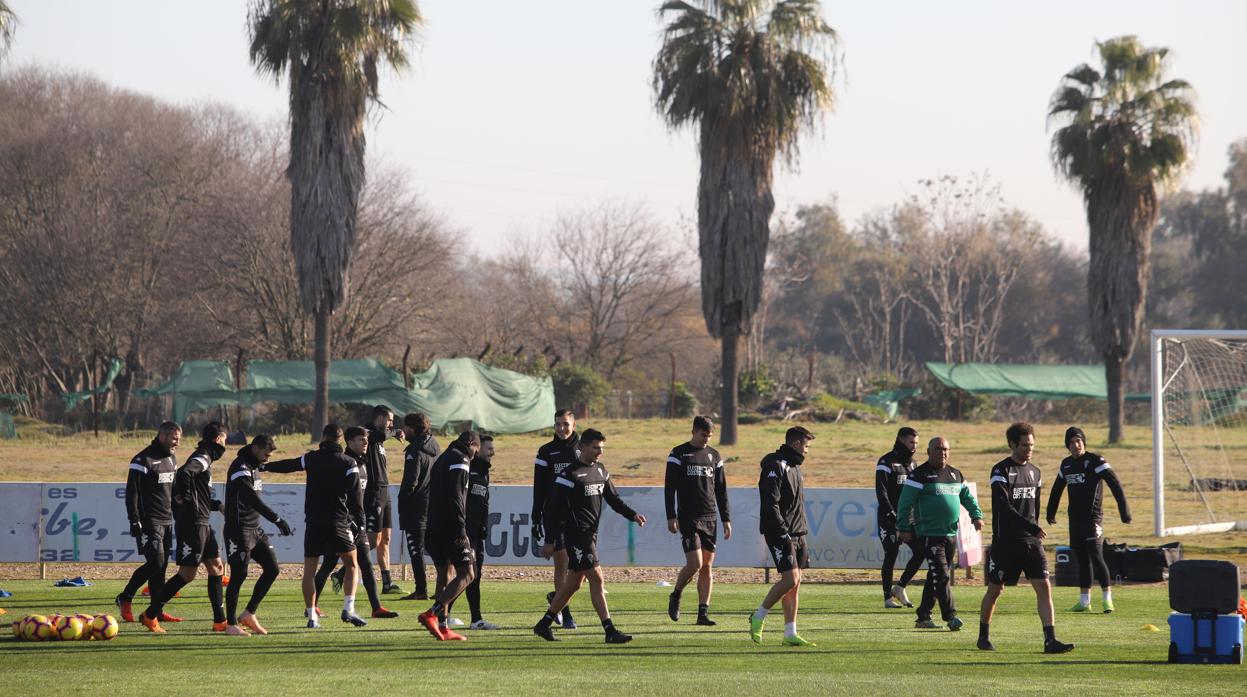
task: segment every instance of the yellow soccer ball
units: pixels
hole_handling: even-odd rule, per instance
[[[23,623],[22,635],[24,639],[32,641],[42,641],[51,640],[54,635],[54,630],[47,617],[40,615],[31,615],[26,618]]]
[[[79,639],[83,632],[83,625],[80,619],[75,616],[63,616],[58,619],[54,625],[55,633],[57,639],[67,641],[71,641]]]
[[[119,626],[116,620],[111,616],[106,614],[102,614],[95,617],[91,625],[91,632],[92,638],[100,640],[110,640],[116,637],[119,631]]]
[[[82,630],[78,638],[78,640],[86,641],[92,639],[91,625],[94,620],[94,616],[82,613],[79,613],[73,616],[78,619],[82,626]]]

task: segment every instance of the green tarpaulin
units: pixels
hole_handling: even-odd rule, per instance
[[[895,419],[899,413],[899,404],[902,400],[922,394],[922,388],[901,388],[889,390],[882,390],[871,394],[864,397],[863,402],[868,405],[882,409],[889,419]]]
[[[430,370],[413,375],[411,391],[406,389],[401,374],[372,359],[334,361],[330,373],[330,400],[335,403],[386,404],[401,415],[415,410],[425,413],[436,428],[448,423],[469,422],[475,427],[499,433],[519,433],[550,427],[555,409],[552,380],[487,366],[469,358],[436,360]],[[172,394],[174,401],[173,420],[181,422],[189,412],[221,405],[251,405],[271,401],[289,404],[311,404],[314,400],[315,372],[311,361],[255,361],[248,362],[246,388],[238,392],[234,388],[234,375],[228,363],[221,361],[190,361],[183,363],[170,381],[159,388],[138,391],[140,397]]]
[[[110,390],[113,382],[120,373],[125,363],[119,358],[114,357],[109,359],[109,365],[105,376],[99,384],[92,390],[65,393],[62,397],[66,402],[66,409],[72,409],[80,403],[90,398],[94,395],[102,395]]]
[[[981,394],[1022,397],[1033,399],[1050,400],[1078,398],[1108,399],[1104,367],[1099,365],[1056,365],[968,363],[956,364],[929,362],[925,366],[945,386],[961,389],[974,394]],[[1127,399],[1145,402],[1151,398],[1149,394],[1130,394]]]

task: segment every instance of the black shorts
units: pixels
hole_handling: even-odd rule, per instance
[[[1102,542],[1103,538],[1103,529],[1101,525],[1097,523],[1071,523],[1070,528],[1070,534],[1071,546],[1079,546],[1086,542],[1094,544]]]
[[[177,565],[181,567],[196,567],[207,561],[220,558],[220,552],[214,529],[210,525],[192,524],[176,525],[177,549]]]
[[[356,549],[355,534],[350,526],[342,525],[343,526],[319,527],[310,527],[305,528],[304,551],[304,558],[312,558],[326,556],[338,556]]]
[[[596,548],[596,534],[590,535],[567,533],[564,539],[568,556],[568,569],[575,571],[586,571],[595,567],[600,564]]]
[[[268,536],[263,530],[256,528],[246,528],[239,530],[225,530],[226,552],[230,564],[244,564],[248,563],[252,555],[253,550],[262,545],[273,548]]]
[[[545,543],[553,544],[553,548],[555,552],[566,550],[566,533],[561,529],[547,536]]]
[[[1035,581],[1049,578],[1047,559],[1042,544],[1039,540],[1024,541],[1020,540],[1004,541],[993,541],[988,556],[988,582],[997,585],[1015,585],[1023,572],[1028,580]]]
[[[805,569],[810,567],[809,557],[804,535],[784,538],[778,535],[767,534],[764,537],[777,571],[781,573],[795,569]]]
[[[378,490],[376,502],[373,509],[369,511],[366,517],[366,530],[370,533],[375,533],[385,529],[392,529],[392,510],[388,486],[383,486]]]
[[[678,520],[678,528],[681,539],[682,548],[685,553],[700,549],[713,554],[716,550],[718,522],[716,518],[702,518],[704,519]]]
[[[431,532],[425,538],[425,549],[435,566],[441,567],[466,565],[471,566],[475,564],[475,553],[470,542],[466,537],[457,539],[449,539],[444,535]]]
[[[172,541],[172,526],[165,524],[143,523],[143,535],[136,539],[137,552],[148,560],[158,560],[162,563],[167,561]]]

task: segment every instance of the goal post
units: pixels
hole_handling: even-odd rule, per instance
[[[1247,530],[1247,330],[1152,330],[1150,343],[1155,535],[1163,536]]]

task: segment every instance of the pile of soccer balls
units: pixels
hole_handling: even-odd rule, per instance
[[[119,631],[119,625],[115,618],[106,614],[94,615],[77,614],[73,615],[29,615],[21,620],[12,622],[13,637],[28,641],[110,640],[116,637]]]

